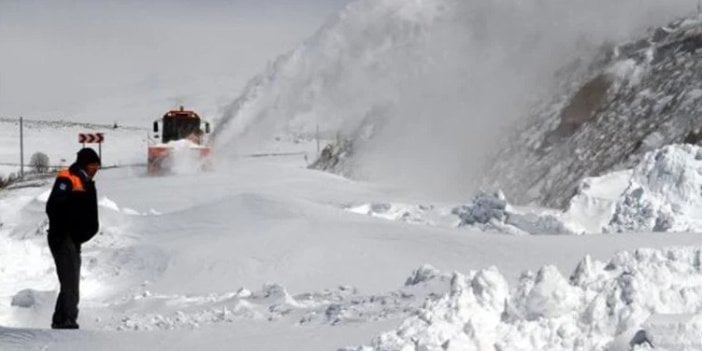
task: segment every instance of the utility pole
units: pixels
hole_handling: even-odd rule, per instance
[[[20,135],[20,178],[24,178],[24,170],[23,172],[24,164],[24,160],[23,156],[24,152],[23,141],[23,119],[20,115],[19,119]]]
[[[319,126],[317,123],[316,128],[316,134],[315,134],[317,150],[317,155],[319,155],[320,151],[319,131]]]

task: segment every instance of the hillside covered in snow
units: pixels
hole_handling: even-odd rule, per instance
[[[638,39],[603,47],[597,60],[592,62],[587,72],[579,79],[562,81],[562,93],[533,111],[530,118],[520,123],[508,146],[495,155],[495,162],[488,173],[487,185],[498,186],[520,203],[536,202],[554,207],[564,207],[583,177],[598,176],[616,170],[633,167],[647,152],[672,143],[702,144],[702,86],[702,16],[678,20],[650,30]]]
[[[690,13],[695,8],[685,1],[660,2],[656,1],[579,1],[564,3],[557,1],[524,1],[517,4],[494,2],[439,0],[424,1],[360,0],[352,3],[297,49],[279,58],[264,72],[251,81],[238,99],[232,103],[219,121],[218,145],[233,152],[250,149],[277,137],[314,137],[319,133],[325,139],[348,139],[353,145],[353,153],[335,171],[357,178],[427,188],[431,191],[468,196],[478,187],[486,166],[494,162],[509,168],[513,156],[504,155],[504,164],[494,157],[515,123],[524,119],[539,102],[550,101],[569,84],[576,86],[586,79],[605,42],[619,43],[641,35],[648,26],[665,24],[673,18]],[[526,195],[514,193],[506,180],[504,186],[508,195],[523,204]],[[505,171],[492,178],[511,179],[518,185],[522,180]],[[587,174],[581,173],[572,185]]]

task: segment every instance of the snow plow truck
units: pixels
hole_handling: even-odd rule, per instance
[[[193,111],[186,110],[181,106],[176,110],[171,110],[165,113],[162,118],[153,121],[153,130],[148,148],[148,175],[163,175],[173,172],[186,171],[196,171],[209,168],[210,147],[207,142],[210,131],[210,124]]]

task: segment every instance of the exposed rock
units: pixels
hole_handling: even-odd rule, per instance
[[[510,140],[511,144],[500,151],[494,159],[498,160],[487,173],[483,187],[502,189],[511,200],[518,204],[539,203],[546,206],[564,208],[582,179],[633,166],[650,150],[674,143],[700,143],[702,126],[702,91],[699,84],[702,79],[702,19],[687,19],[653,30],[647,37],[605,50],[587,74],[579,78],[582,83],[573,87],[571,80],[563,83],[564,94],[537,110]]]
[[[350,140],[340,139],[335,142],[326,146],[322,151],[318,159],[314,163],[309,166],[310,169],[314,169],[326,171],[343,175],[348,175],[349,169],[347,166],[345,161],[350,158],[353,153],[353,145]]]
[[[502,191],[492,193],[481,192],[467,204],[454,208],[451,212],[460,218],[460,226],[470,226],[485,231],[490,231],[511,234],[570,234],[575,233],[561,219],[548,213],[526,212],[520,212],[510,207]]]

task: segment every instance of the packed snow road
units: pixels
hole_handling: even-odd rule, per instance
[[[281,350],[285,349],[326,350],[370,343],[373,338],[399,326],[401,321],[421,311],[427,299],[434,300],[451,291],[450,272],[462,272],[470,276],[493,265],[509,286],[518,286],[523,271],[553,264],[566,278],[586,255],[605,262],[621,250],[702,245],[699,234],[536,235],[514,236],[480,232],[444,225],[420,225],[361,215],[347,210],[368,203],[410,203],[449,206],[405,190],[352,181],[306,168],[299,156],[273,159],[241,159],[218,165],[214,172],[146,178],[143,169],[114,169],[101,171],[97,179],[100,202],[101,231],[94,241],[84,244],[80,332],[46,331],[58,285],[44,235],[46,224],[43,208],[50,185],[0,192],[1,243],[0,250],[0,349],[232,349]],[[376,340],[374,346],[382,350],[384,342]]]

